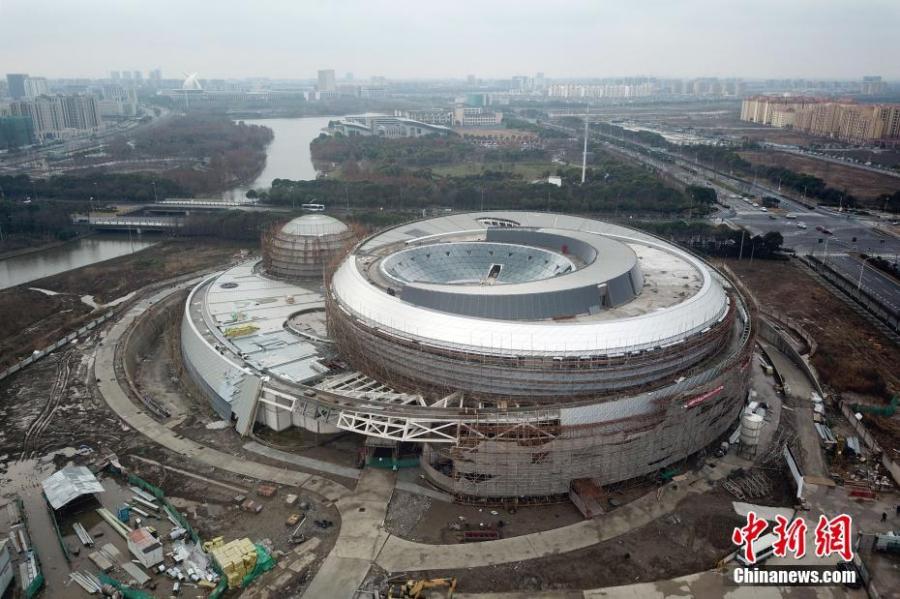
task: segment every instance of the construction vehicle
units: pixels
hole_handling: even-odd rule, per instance
[[[435,597],[441,597],[441,599],[452,599],[457,583],[457,578],[436,578],[434,579],[411,579],[401,583],[390,583],[387,598],[390,599],[423,599]],[[440,588],[441,596],[430,592],[426,594],[425,591],[436,591]]]

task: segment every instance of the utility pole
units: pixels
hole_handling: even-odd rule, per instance
[[[584,144],[583,151],[582,172],[581,183],[584,184],[586,179],[586,169],[587,155],[588,141],[589,123],[587,117],[585,117]]]

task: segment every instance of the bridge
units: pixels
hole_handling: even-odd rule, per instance
[[[139,232],[149,230],[162,231],[176,229],[184,226],[184,218],[175,216],[100,215],[73,215],[72,220],[78,224],[88,224],[96,229],[115,230],[131,230]]]

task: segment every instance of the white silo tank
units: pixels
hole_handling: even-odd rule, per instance
[[[754,447],[758,445],[764,420],[761,415],[753,413],[744,413],[741,422],[741,429],[740,440],[743,447]]]

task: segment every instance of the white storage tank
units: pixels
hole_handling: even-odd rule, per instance
[[[740,436],[741,444],[746,447],[754,447],[758,445],[764,421],[763,417],[758,414],[752,413],[745,413],[742,418],[741,423],[741,434]]]

